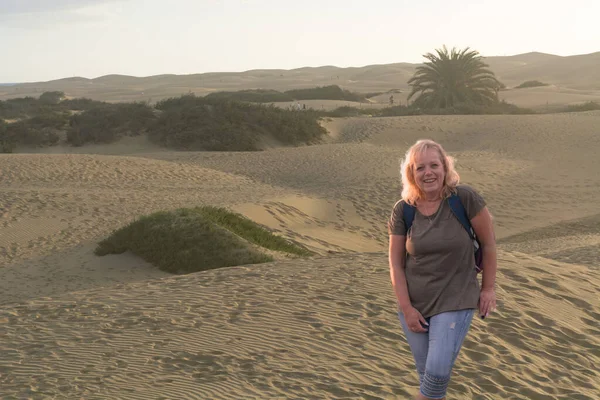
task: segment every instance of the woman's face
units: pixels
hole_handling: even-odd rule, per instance
[[[421,153],[417,154],[415,158],[414,173],[415,180],[419,188],[427,195],[435,196],[439,195],[443,187],[445,179],[445,169],[439,153],[436,149],[432,149],[430,148]]]

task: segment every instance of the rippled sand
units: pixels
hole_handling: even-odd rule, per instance
[[[328,121],[329,139],[319,146],[271,149],[261,153],[183,153],[160,150],[135,141],[117,145],[50,150],[55,153],[0,155],[0,395],[9,398],[264,398],[409,398],[416,388],[417,377],[397,319],[387,268],[385,221],[399,192],[398,159],[417,138],[438,139],[456,158],[463,181],[476,187],[485,197],[494,216],[499,244],[498,313],[475,324],[457,364],[448,399],[600,399],[600,245],[600,223],[596,200],[600,197],[600,172],[597,161],[600,150],[600,112],[535,116],[438,116],[395,118],[352,118]],[[93,251],[96,242],[137,216],[155,211],[206,204],[227,206],[318,252],[314,258],[224,269],[181,276],[169,276],[131,254],[95,258]]]

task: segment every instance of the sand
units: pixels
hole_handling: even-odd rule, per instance
[[[463,181],[476,187],[484,196],[494,216],[499,244],[498,311],[485,321],[476,320],[456,366],[448,399],[600,399],[600,215],[597,208],[600,186],[597,161],[600,149],[600,112],[524,116],[436,116],[333,119],[324,123],[330,133],[322,145],[293,148],[273,148],[259,153],[177,152],[156,148],[139,138],[105,146],[61,147],[0,156],[0,398],[118,398],[131,399],[186,398],[195,399],[269,398],[370,399],[409,398],[416,390],[417,377],[397,318],[387,265],[387,234],[385,222],[399,193],[399,159],[414,140],[425,137],[440,141],[455,158]],[[96,258],[92,252],[98,241],[137,216],[155,211],[206,204],[227,206],[316,251],[313,258],[223,269],[180,276],[168,275],[130,253]]]

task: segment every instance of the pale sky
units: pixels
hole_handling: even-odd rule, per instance
[[[600,0],[575,0],[555,2],[544,0],[271,0],[0,0],[0,82],[32,82],[76,76],[93,78],[109,74],[144,76],[160,74],[183,74],[260,69],[289,69],[310,66],[334,65],[344,67],[403,62],[422,62],[422,55],[442,46],[470,47],[485,56],[511,55],[534,51],[566,56],[600,51]]]

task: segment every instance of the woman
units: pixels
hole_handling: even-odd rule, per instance
[[[459,184],[459,176],[454,167],[454,162],[439,144],[430,140],[420,140],[409,149],[402,164],[402,199],[395,204],[388,225],[390,238],[389,249],[390,275],[399,308],[398,315],[413,356],[420,379],[420,392],[416,399],[444,399],[453,366],[470,326],[473,315],[476,309],[483,319],[496,308],[495,282],[497,265],[495,239],[491,216],[482,197],[471,187]],[[457,194],[465,210],[481,246],[483,271],[481,289],[478,281],[475,266],[474,247],[472,239],[453,213],[446,199],[453,194]],[[415,207],[414,219],[408,233],[403,216],[404,202]]]

